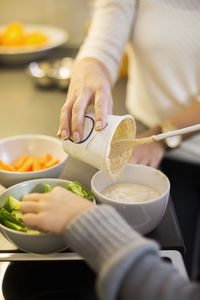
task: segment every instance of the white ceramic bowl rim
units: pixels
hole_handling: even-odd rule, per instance
[[[50,135],[34,134],[24,134],[20,135],[16,135],[7,137],[0,139],[0,145],[3,142],[7,141],[20,139],[23,138],[46,138],[44,139],[48,138],[50,140],[59,140],[55,137],[49,136]]]
[[[54,142],[60,143],[62,147],[62,144],[60,140],[54,137],[46,135],[34,134],[23,134],[25,135],[21,135],[11,136],[7,137],[0,140],[0,145],[5,142],[8,141],[12,141],[24,138],[27,139],[25,138],[31,139],[36,138],[47,139]],[[40,174],[41,173],[49,169],[47,168],[45,169],[36,171],[26,172],[16,172],[12,171],[0,170],[0,172],[10,174],[16,175],[19,174],[25,174],[36,173],[36,172]],[[62,164],[68,157],[67,153],[66,156],[66,157],[57,164],[49,168],[50,169],[52,170]]]
[[[170,182],[166,175],[159,170],[157,171],[161,173],[161,175],[162,175],[166,177],[167,184],[167,188],[165,192],[160,195],[160,196],[155,198],[151,200],[138,202],[128,202],[116,201],[108,197],[106,197],[100,192],[96,189],[93,183],[93,180],[94,182],[96,176],[101,173],[106,172],[103,170],[98,170],[94,175],[91,181],[91,186],[92,184],[93,188],[98,196],[101,197],[105,198],[107,200],[111,201],[113,203],[117,203],[125,205],[133,206],[148,205],[148,203],[152,203],[158,201],[159,201],[160,197],[163,196],[167,195],[170,189]],[[153,170],[155,170],[156,169],[149,166],[143,165],[142,166],[142,167],[151,168]],[[139,164],[136,166],[140,166]],[[131,180],[130,183],[132,183]],[[113,184],[115,183],[114,181]]]

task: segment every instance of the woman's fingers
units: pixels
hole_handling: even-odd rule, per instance
[[[74,103],[72,110],[71,120],[72,134],[74,142],[78,142],[82,140],[83,139],[83,135],[84,119],[85,114],[89,105],[91,101],[92,95],[92,90],[88,90],[83,93],[81,93]]]
[[[95,96],[92,91],[93,90],[87,91],[79,95],[78,99],[68,100],[66,102],[61,109],[60,123],[58,135],[59,136],[64,139],[68,139],[72,134],[74,142],[78,142],[83,139],[84,117],[88,107],[92,103],[94,97],[95,119],[95,130],[101,130],[106,127],[107,121],[107,115],[112,113],[112,97],[109,88],[106,88],[99,89],[95,92]]]
[[[136,153],[132,153],[132,154],[129,159],[128,163],[132,164],[137,163],[138,163],[139,157],[138,159],[137,155],[134,154]]]
[[[96,130],[100,130],[104,129],[107,123],[107,118],[109,113],[110,114],[112,110],[112,98],[110,88],[108,85],[104,85],[104,86],[98,88],[98,89],[95,94],[95,101],[94,105],[95,109],[95,128]]]
[[[110,83],[108,72],[105,67],[102,63],[95,59],[89,58],[85,58],[76,63],[74,66],[71,77],[71,80],[68,91],[67,100],[63,106],[61,110],[59,129],[57,135],[64,139],[68,139],[72,134],[74,142],[80,142],[83,138],[84,116],[87,111],[89,105],[92,104],[94,105],[95,113],[95,126],[96,130],[102,130],[106,126],[107,122],[107,115],[112,113],[112,99]]]
[[[162,159],[165,152],[163,146],[158,143],[154,143],[147,145],[143,145],[137,146],[135,147],[131,156],[129,160],[129,163],[143,164],[149,166],[156,168],[158,168],[159,165]]]
[[[158,168],[160,164],[161,160],[162,161],[165,151],[162,147],[157,151],[157,155],[153,155],[149,165],[150,166],[154,168]]]
[[[154,159],[151,161],[150,160],[149,166],[154,168],[158,168],[160,163],[160,160]]]
[[[69,138],[71,134],[71,116],[72,108],[75,100],[76,99],[72,98],[68,100],[67,99],[61,110],[60,119],[59,129],[57,135],[65,140]]]
[[[151,156],[150,158],[148,157],[141,157],[138,161],[137,163],[140,164],[147,165],[148,166],[151,162]]]

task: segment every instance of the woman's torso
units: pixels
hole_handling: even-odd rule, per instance
[[[127,106],[130,112],[137,118],[149,126],[153,126],[160,121],[171,117],[190,105],[194,100],[195,102],[200,91],[200,41],[199,37],[200,27],[200,1],[192,0],[138,0],[138,8],[131,38],[131,46],[128,47],[130,63],[129,68],[129,80],[127,92]]]

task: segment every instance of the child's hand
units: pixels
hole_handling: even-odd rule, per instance
[[[70,222],[76,217],[83,212],[94,206],[95,204],[85,199],[81,198],[64,188],[60,187],[54,187],[51,192],[47,193],[35,193],[26,195],[23,199],[20,209],[23,214],[23,222],[28,226],[36,228],[42,231],[48,231],[52,232],[56,234],[62,234]]]

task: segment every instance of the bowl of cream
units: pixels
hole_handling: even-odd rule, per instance
[[[113,206],[132,227],[142,234],[146,234],[152,231],[160,222],[165,212],[168,203],[170,190],[170,182],[166,175],[157,169],[148,166],[137,164],[127,164],[124,168],[119,177],[113,179],[105,170],[101,170],[94,174],[91,181],[91,188],[97,202],[97,204],[105,204]]]

